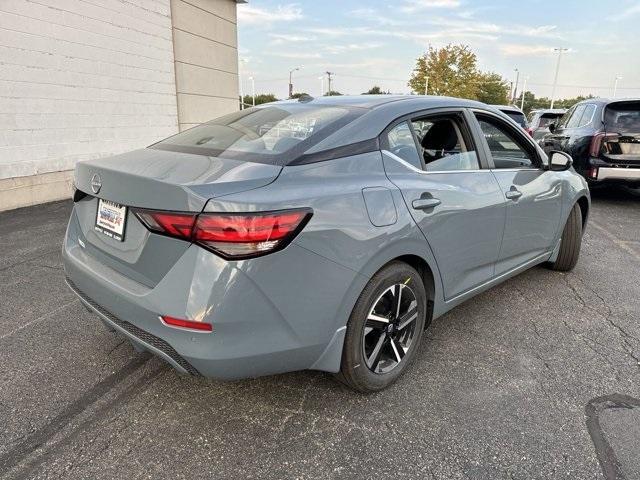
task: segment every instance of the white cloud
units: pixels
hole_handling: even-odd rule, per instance
[[[519,44],[505,44],[500,46],[500,50],[504,55],[509,56],[545,56],[553,54],[553,47],[541,45]]]
[[[328,45],[324,47],[324,50],[332,54],[337,54],[352,51],[358,51],[378,48],[382,45],[378,43],[365,42],[360,43],[343,44],[335,45]]]
[[[285,58],[292,59],[319,59],[323,58],[321,54],[316,52],[312,53],[306,52],[292,52],[277,51],[273,52],[267,52],[268,55]]]
[[[270,43],[273,45],[280,45],[290,43],[296,43],[307,42],[316,40],[317,37],[304,35],[283,33],[269,33],[269,37],[272,39]]]
[[[401,10],[405,12],[414,12],[425,9],[438,8],[443,8],[454,9],[460,7],[462,1],[458,0],[405,0],[403,6],[400,7]]]
[[[275,22],[288,22],[298,20],[303,18],[302,9],[296,4],[279,5],[274,9],[269,9],[252,6],[251,4],[242,4],[238,6],[238,23],[241,25],[268,25]]]
[[[618,21],[625,20],[636,15],[640,14],[640,3],[636,3],[628,8],[619,12],[608,17],[609,20]]]

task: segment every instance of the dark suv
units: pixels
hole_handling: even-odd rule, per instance
[[[572,155],[575,170],[586,178],[590,184],[609,183],[622,183],[634,186],[640,186],[640,99],[604,99],[600,98],[582,101],[571,107],[563,117],[555,124],[549,125],[550,132],[541,142],[546,153],[556,149]]]

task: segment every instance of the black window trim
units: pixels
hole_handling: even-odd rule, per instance
[[[470,170],[465,169],[461,170],[433,171],[424,170],[424,160],[420,159],[423,166],[422,170],[414,169],[418,172],[425,174],[460,173],[468,173],[489,170],[490,166],[484,148],[479,148],[477,137],[474,133],[474,128],[471,123],[473,116],[466,107],[442,107],[416,111],[398,117],[389,123],[383,130],[378,137],[381,150],[385,150],[389,152],[389,147],[387,134],[398,125],[403,122],[408,122],[413,133],[411,121],[430,117],[449,117],[456,116],[461,123],[460,128],[464,140],[468,143],[467,148],[472,147],[476,154],[478,160],[479,168]],[[416,135],[414,135],[414,140],[419,156],[421,147],[418,143]]]
[[[473,118],[476,134],[487,158],[489,163],[489,168],[502,171],[545,170],[545,162],[541,157],[539,151],[532,138],[519,128],[515,128],[498,115],[490,111],[477,108],[471,108],[470,113]],[[535,167],[525,167],[505,169],[500,169],[496,168],[490,149],[487,143],[477,118],[478,115],[488,117],[504,126],[506,130],[510,132],[515,136],[522,141],[521,147],[524,146],[531,159]]]

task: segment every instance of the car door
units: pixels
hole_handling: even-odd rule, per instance
[[[529,138],[513,125],[489,112],[475,111],[476,126],[481,136],[490,167],[507,202],[503,239],[495,274],[500,275],[521,266],[550,252],[553,248],[560,221],[563,183],[560,176],[546,169],[539,150]]]
[[[425,237],[436,259],[441,276],[445,298],[449,300],[493,278],[503,233],[506,202],[498,183],[488,168],[483,155],[479,154],[469,128],[469,113],[464,110],[457,110],[410,116],[396,121],[380,136],[384,165],[388,177],[401,191],[405,202],[413,218]],[[413,143],[406,140],[409,129],[413,135]]]

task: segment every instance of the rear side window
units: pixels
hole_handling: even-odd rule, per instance
[[[422,166],[417,150],[413,134],[409,126],[408,122],[402,122],[390,130],[387,135],[388,145],[391,152],[420,170]]]
[[[622,103],[615,103],[606,107],[604,117],[605,123],[605,127],[608,132],[621,133],[640,133],[640,102],[626,102]]]
[[[424,164],[424,169],[431,172],[444,171],[474,170],[479,169],[478,157],[472,144],[465,140],[463,133],[464,126],[459,118],[424,118],[411,121],[417,138]]]
[[[351,107],[331,106],[316,106],[300,104],[284,104],[249,109],[224,116],[180,133],[153,145],[152,148],[272,164],[285,165],[318,142],[364,113],[365,109]]]

